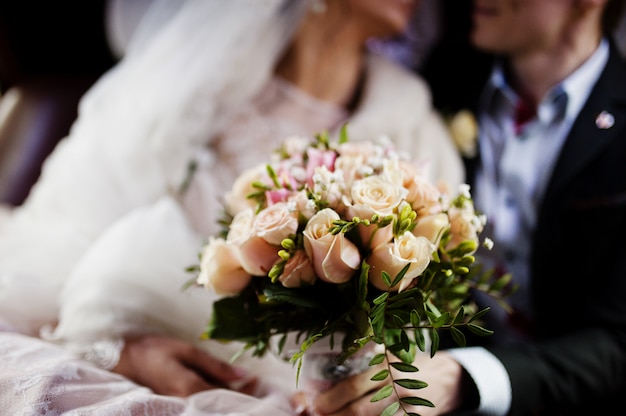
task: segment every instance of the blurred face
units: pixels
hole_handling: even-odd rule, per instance
[[[361,22],[361,26],[370,36],[381,37],[387,37],[399,34],[406,30],[413,15],[419,4],[419,0],[326,0],[329,1],[345,2],[349,13]]]
[[[473,19],[473,26],[471,37],[473,44],[477,47],[490,52],[512,54],[522,54],[540,50],[548,50],[567,40],[568,23],[574,17],[576,0],[474,0]]]

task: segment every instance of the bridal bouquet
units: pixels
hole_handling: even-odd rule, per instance
[[[222,296],[216,303],[204,336],[211,339],[244,341],[246,349],[259,356],[276,347],[281,351],[288,335],[297,337],[299,348],[289,357],[299,369],[308,349],[323,337],[337,338],[340,349],[336,362],[341,363],[368,344],[374,343],[384,347],[384,353],[374,355],[370,365],[387,362],[388,368],[377,375],[377,381],[391,376],[390,368],[403,372],[418,371],[411,363],[417,348],[435,353],[439,345],[439,331],[448,331],[459,345],[465,345],[464,329],[485,336],[491,332],[480,325],[480,317],[488,310],[479,310],[467,301],[471,287],[495,293],[506,285],[506,280],[491,281],[481,273],[473,255],[480,244],[490,245],[489,239],[479,240],[486,220],[475,212],[467,185],[454,194],[430,182],[419,166],[408,163],[390,144],[348,140],[345,127],[334,142],[325,133],[310,139],[299,137],[288,138],[277,151],[273,160],[254,167],[241,175],[225,198],[226,215],[223,234],[209,238],[201,253],[196,282]],[[388,408],[392,414],[405,404],[432,405],[428,400],[417,397],[400,397]],[[425,385],[417,380],[399,379],[392,382],[409,389],[419,389]],[[374,400],[380,400],[395,393],[391,385],[379,391]]]

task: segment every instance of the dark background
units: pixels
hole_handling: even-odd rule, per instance
[[[105,34],[105,0],[59,1],[20,1],[0,1],[0,92],[4,92],[11,86],[27,78],[43,76],[58,76],[73,75],[93,78],[101,74],[114,63],[115,59],[108,46]]]

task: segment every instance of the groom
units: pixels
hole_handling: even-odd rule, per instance
[[[465,161],[477,207],[487,214],[496,250],[483,254],[484,259],[503,272],[511,272],[520,288],[510,300],[515,312],[509,316],[495,307],[486,316],[493,321],[485,326],[496,329],[495,336],[472,340],[469,348],[454,348],[438,352],[432,359],[419,357],[416,366],[429,386],[419,393],[435,402],[436,408],[417,407],[415,411],[425,416],[465,410],[491,415],[612,415],[626,389],[626,66],[610,36],[623,10],[625,0],[473,0],[471,42],[480,57],[494,56],[489,72],[482,76],[480,97],[471,98],[472,80],[448,64],[436,67],[439,75],[452,70],[442,86],[432,83],[435,102],[442,111],[470,107],[479,121],[478,155]],[[318,396],[314,405],[322,414],[362,410],[362,415],[375,408],[370,402],[366,376],[353,378]],[[461,71],[474,71],[476,62],[468,59]],[[452,0],[451,7],[460,7],[460,0]]]
[[[493,264],[511,273],[522,288],[511,301],[517,312],[491,325],[500,329],[485,350],[474,350],[470,360],[462,348],[452,353],[475,380],[481,410],[498,409],[494,414],[600,414],[608,414],[626,388],[626,245],[622,236],[626,229],[626,65],[610,36],[624,8],[625,0],[577,0],[573,1],[517,0],[478,1],[473,2],[471,42],[480,52],[496,56],[479,100],[472,107],[480,123],[479,154],[465,163],[478,207],[488,215],[496,250],[488,255]],[[490,371],[480,363],[494,363],[492,371],[503,376],[481,384],[479,373]]]

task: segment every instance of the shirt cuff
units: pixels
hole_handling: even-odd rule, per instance
[[[507,371],[499,360],[491,353],[485,349],[480,347],[468,347],[466,348],[454,348],[447,350],[464,368],[476,384],[480,398],[478,413],[487,416],[504,416],[508,413],[511,403],[511,386]]]

